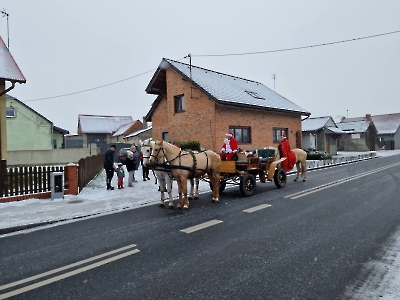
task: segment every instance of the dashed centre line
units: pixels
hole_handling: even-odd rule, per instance
[[[206,228],[223,222],[224,221],[216,220],[212,220],[201,224],[196,225],[182,230],[181,231],[189,234],[190,233]]]
[[[306,190],[296,193],[289,195],[283,197],[285,198],[296,199],[325,189],[344,183],[348,182],[352,180],[358,179],[363,177],[369,175],[400,165],[400,162],[391,165],[379,168],[375,170],[370,171],[361,173],[357,175],[342,179],[329,183],[319,186]]]
[[[248,209],[243,210],[244,212],[251,213],[265,208],[270,207],[272,206],[268,204],[261,204],[263,205],[259,205]]]

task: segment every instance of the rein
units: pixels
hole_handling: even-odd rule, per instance
[[[150,158],[151,157],[154,157],[156,161],[157,160],[161,150],[163,155],[166,159],[165,163],[158,163],[149,165],[151,169],[158,170],[162,170],[168,172],[172,172],[172,169],[179,169],[186,170],[190,172],[188,178],[193,178],[194,174],[198,171],[203,171],[207,172],[208,170],[208,163],[209,161],[208,156],[206,152],[202,152],[195,153],[192,151],[186,153],[182,153],[182,150],[179,151],[178,155],[173,158],[169,160],[167,158],[165,154],[164,147],[160,146],[156,154],[151,154]],[[201,154],[199,153],[204,153],[206,156],[206,169],[197,169],[197,159],[195,155],[196,154]],[[193,164],[191,167],[182,165],[181,158],[183,156],[189,155],[190,154],[191,155],[193,160]],[[170,163],[177,159],[179,159],[179,165],[173,165]]]

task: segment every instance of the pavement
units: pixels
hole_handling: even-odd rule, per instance
[[[84,218],[89,218],[150,205],[157,205],[160,200],[160,193],[156,184],[152,172],[150,172],[150,180],[143,181],[141,177],[142,171],[140,167],[136,174],[138,181],[134,183],[133,187],[128,187],[125,180],[125,189],[106,190],[105,183],[105,172],[101,171],[78,195],[66,195],[62,198],[54,199],[31,199],[4,203],[0,203],[0,238],[3,237],[20,233],[39,229],[49,226],[58,226],[62,222],[74,222]],[[313,161],[308,162],[308,169],[313,169],[329,167],[339,164],[350,163],[364,159],[370,159],[400,154],[400,149],[395,150],[382,150],[371,152],[339,152],[331,162]],[[209,184],[200,181],[199,190],[200,194],[210,191]],[[177,185],[174,180],[173,193],[174,200],[178,200]],[[113,186],[117,188],[116,176],[113,177]],[[295,172],[293,169],[289,174]]]

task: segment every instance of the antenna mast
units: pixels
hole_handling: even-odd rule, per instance
[[[2,17],[7,17],[7,33],[8,45],[8,49],[10,48],[9,45],[9,15],[6,10],[4,7],[2,11],[0,11],[2,13]]]
[[[276,91],[275,86],[275,84],[276,74],[273,74],[274,86],[274,91]]]

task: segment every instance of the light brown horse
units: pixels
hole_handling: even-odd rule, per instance
[[[213,187],[213,195],[212,202],[219,202],[220,168],[221,161],[219,155],[213,151],[209,150],[197,153],[184,151],[177,147],[165,141],[155,141],[149,162],[150,166],[156,166],[160,159],[164,156],[166,160],[167,167],[171,169],[172,176],[177,180],[178,186],[179,199],[176,208],[181,208],[188,209],[189,205],[189,201],[187,195],[187,179],[200,177],[207,174]]]
[[[294,181],[297,181],[299,177],[300,171],[301,169],[301,174],[303,178],[303,181],[306,181],[306,169],[307,171],[306,163],[307,153],[303,150],[299,148],[295,148],[291,150],[295,153],[296,157],[296,165],[297,173],[295,178]],[[275,151],[275,160],[281,159],[280,158],[280,154],[278,149],[279,148],[270,146],[271,147],[267,147],[264,149],[274,149]]]

